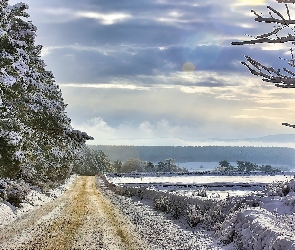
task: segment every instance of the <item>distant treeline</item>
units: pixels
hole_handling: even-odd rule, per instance
[[[144,161],[158,162],[164,159],[173,158],[177,162],[218,162],[223,159],[227,159],[229,162],[244,161],[248,161],[258,163],[256,164],[294,165],[295,161],[295,149],[283,147],[248,147],[214,146],[136,146],[115,146],[97,145],[95,146],[91,145],[90,147],[96,150],[101,150],[108,156],[111,161],[119,160],[123,162],[131,158],[137,158]]]

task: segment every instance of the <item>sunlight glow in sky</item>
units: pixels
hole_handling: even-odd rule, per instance
[[[264,82],[259,78],[252,76],[240,62],[244,60],[243,55],[248,55],[275,68],[284,67],[286,62],[278,57],[289,58],[288,45],[284,44],[272,45],[266,44],[251,46],[231,46],[232,41],[250,40],[252,36],[271,31],[274,26],[255,22],[251,9],[268,14],[266,6],[270,5],[285,14],[284,4],[279,4],[274,0],[210,0],[206,1],[188,0],[177,2],[173,0],[157,1],[147,1],[125,0],[117,1],[71,0],[24,0],[30,7],[29,12],[30,18],[37,27],[37,43],[43,45],[42,57],[47,65],[47,69],[52,71],[63,92],[64,99],[68,106],[67,111],[75,128],[82,130],[96,138],[90,144],[149,145],[263,145],[265,144],[241,140],[247,138],[256,138],[270,135],[295,133],[292,129],[280,125],[284,122],[295,123],[295,89],[280,89]],[[270,145],[293,146],[293,144],[268,144]],[[13,0],[10,4],[18,2]]]

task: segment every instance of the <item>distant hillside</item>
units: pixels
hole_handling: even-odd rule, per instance
[[[113,146],[99,145],[95,146],[91,145],[90,147],[97,150],[101,150],[108,156],[111,161],[118,160],[124,161],[130,158],[138,158],[145,161],[157,162],[162,161],[168,158],[172,158],[176,160],[176,162],[214,162],[224,160],[232,162],[239,161],[248,161],[259,164],[291,165],[295,165],[295,149],[282,147],[241,147],[219,146],[184,146],[186,147],[178,146]]]
[[[286,142],[284,143],[290,142],[294,142],[295,140],[295,134],[278,134],[276,135],[270,135],[262,137],[256,138],[248,138],[244,140],[248,141],[252,141],[269,142]]]
[[[260,137],[253,138],[233,139],[213,138],[211,138],[211,140],[218,141],[232,141],[232,142],[236,141],[240,141],[257,142],[274,143],[274,142],[281,143],[294,143],[295,141],[295,134],[278,134],[274,135],[271,135]]]

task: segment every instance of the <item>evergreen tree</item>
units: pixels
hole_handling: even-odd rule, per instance
[[[113,167],[114,171],[119,172],[121,171],[122,163],[120,160],[116,160],[115,162],[114,160]]]
[[[146,171],[149,172],[154,172],[155,168],[154,170],[155,167],[153,163],[149,161],[148,163],[147,161],[146,167]]]
[[[0,177],[21,178],[36,184],[52,181],[64,180],[70,173],[77,153],[81,148],[85,141],[92,138],[85,133],[72,128],[65,111],[66,106],[60,90],[56,84],[52,72],[45,70],[45,63],[40,57],[42,46],[35,44],[36,28],[31,22],[26,20],[29,16],[26,12],[27,4],[20,3],[10,6],[7,0],[0,0],[0,116]]]
[[[245,162],[243,161],[237,161],[237,167],[238,171],[243,172],[245,171]]]
[[[157,171],[160,172],[164,172],[165,170],[165,163],[161,161],[159,162],[158,163],[156,166]]]
[[[233,168],[229,162],[225,160],[221,161],[220,160],[219,164],[222,169],[224,169],[224,171],[232,171],[233,169]]]
[[[248,173],[252,171],[258,170],[257,169],[257,165],[247,161],[245,161],[245,171]]]

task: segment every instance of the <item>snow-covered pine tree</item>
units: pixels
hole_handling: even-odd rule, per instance
[[[77,150],[81,149],[86,140],[93,139],[84,132],[72,129],[69,119],[66,114],[64,101],[60,90],[54,82],[54,77],[51,71],[46,71],[44,62],[40,57],[42,46],[35,45],[36,27],[29,21],[25,21],[29,16],[26,12],[28,5],[21,3],[12,6],[8,4],[8,0],[0,0],[0,126],[0,177],[21,178],[33,183],[38,184],[50,181],[56,181],[64,179],[71,171]]]
[[[271,31],[257,36],[252,40],[236,42],[232,42],[232,45],[248,45],[266,43],[272,44],[281,43],[291,43],[293,47],[295,43],[295,20],[291,19],[289,4],[294,4],[295,0],[277,0],[278,3],[285,3],[285,15],[281,14],[278,10],[275,9],[270,6],[267,6],[268,11],[268,16],[264,16],[262,13],[260,14],[253,10],[250,11],[256,16],[255,21],[270,24],[274,24]],[[275,69],[270,66],[264,65],[260,63],[251,57],[246,55],[245,57],[247,61],[241,63],[246,66],[252,74],[258,76],[262,77],[263,81],[274,83],[276,87],[285,88],[295,88],[295,72],[293,71],[295,67],[295,63],[294,52],[293,48],[290,48],[291,57],[292,58],[288,60],[281,58],[280,59],[286,60],[290,68],[284,67],[281,69]],[[295,125],[285,122],[281,124],[290,127],[295,128]]]

